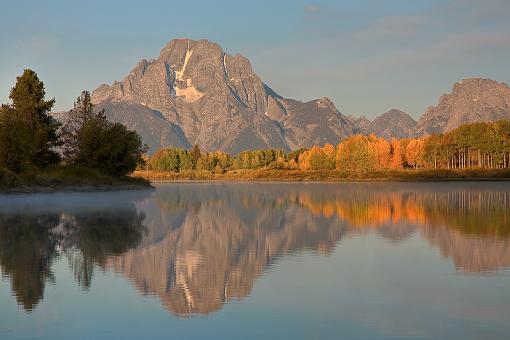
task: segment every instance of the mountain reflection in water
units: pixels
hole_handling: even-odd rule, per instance
[[[313,251],[320,254],[330,254],[343,237],[375,233],[390,242],[402,243],[415,234],[428,241],[433,249],[438,248],[443,257],[452,260],[457,270],[465,273],[497,271],[510,266],[510,187],[507,183],[377,184],[307,184],[269,183],[207,184],[188,183],[184,184],[161,184],[152,192],[89,194],[67,194],[9,197],[0,199],[0,264],[2,275],[11,282],[12,293],[25,311],[32,311],[43,297],[45,284],[53,281],[52,266],[56,258],[65,257],[78,284],[87,290],[92,286],[95,268],[121,273],[143,294],[157,296],[168,311],[175,315],[207,314],[218,310],[231,299],[240,299],[249,295],[256,279],[281,256],[300,251]]]

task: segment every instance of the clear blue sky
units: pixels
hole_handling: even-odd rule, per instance
[[[217,42],[229,53],[240,53],[248,57],[261,78],[283,96],[304,100],[326,96],[331,97],[341,112],[372,117],[391,108],[399,108],[417,117],[430,105],[434,105],[441,93],[449,91],[454,82],[467,77],[480,76],[510,83],[510,0],[397,0],[303,1],[299,0],[257,1],[131,1],[13,0],[0,3],[0,102],[6,102],[15,78],[26,67],[36,70],[46,85],[48,96],[57,98],[56,110],[68,109],[83,89],[92,90],[101,84],[123,79],[140,59],[156,57],[165,43],[174,38],[205,38]]]

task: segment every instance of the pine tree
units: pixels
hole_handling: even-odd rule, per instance
[[[15,86],[11,89],[10,96],[12,104],[2,106],[2,115],[6,115],[9,119],[13,118],[19,121],[15,124],[22,122],[31,132],[28,137],[26,134],[20,134],[19,137],[24,136],[19,141],[20,144],[29,145],[33,145],[33,147],[22,148],[26,151],[30,153],[23,157],[29,159],[31,163],[37,166],[44,166],[57,163],[59,159],[56,149],[60,144],[60,140],[57,133],[59,124],[49,113],[55,102],[54,98],[46,102],[44,85],[35,72],[29,69],[25,69],[22,75],[18,77]]]
[[[197,168],[197,163],[201,156],[201,154],[200,147],[196,143],[191,151],[191,156],[194,170],[195,169]]]

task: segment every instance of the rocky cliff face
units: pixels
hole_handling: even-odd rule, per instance
[[[327,143],[335,145],[342,139],[359,131],[354,124],[339,112],[331,100],[325,97],[317,100],[306,102],[269,96],[267,115],[281,126],[285,141],[290,149],[297,149],[303,147],[309,148],[314,145],[323,145]]]
[[[365,133],[371,123],[371,122],[367,117],[363,115],[359,117],[357,117],[353,115],[347,115],[346,118],[347,119],[357,128],[360,133]]]
[[[379,116],[365,128],[364,132],[367,134],[374,134],[379,137],[389,140],[393,138],[406,138],[411,136],[417,123],[413,118],[403,111],[397,109],[393,109]]]
[[[467,79],[455,84],[452,93],[443,95],[437,106],[429,108],[422,116],[418,124],[407,114],[398,110],[391,110],[371,122],[365,116],[357,117],[342,115],[327,97],[307,102],[283,98],[265,84],[254,72],[248,59],[238,54],[234,56],[225,53],[218,44],[203,40],[176,39],[170,42],[162,49],[157,59],[140,61],[124,80],[108,85],[102,85],[92,93],[93,103],[104,109],[111,120],[123,123],[139,132],[152,152],[162,147],[170,146],[187,148],[196,143],[206,150],[222,150],[233,153],[248,149],[270,148],[293,149],[328,143],[336,144],[343,138],[356,133],[372,133],[385,138],[419,136],[451,130],[464,123],[510,119],[510,89],[506,84],[486,79]]]
[[[494,121],[504,119],[510,119],[510,89],[507,84],[488,79],[473,78],[463,80],[455,84],[451,93],[442,95],[437,106],[429,108],[421,117],[415,129],[415,134],[419,136],[449,131],[463,124],[484,121]]]
[[[292,149],[316,143],[336,143],[343,134],[349,133],[353,128],[352,124],[344,119],[331,102],[321,104],[321,100],[308,103],[286,100],[267,87],[253,71],[249,60],[240,55],[231,56],[225,53],[219,45],[205,40],[196,41],[185,39],[173,40],[164,47],[156,60],[141,60],[123,81],[101,86],[92,93],[93,103],[104,108],[110,119],[126,124],[140,132],[153,151],[164,146],[186,146],[199,143],[206,150],[223,150],[233,153],[246,149],[273,148]]]

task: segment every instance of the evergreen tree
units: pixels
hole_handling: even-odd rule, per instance
[[[187,150],[182,150],[178,153],[179,159],[179,170],[180,172],[185,171],[189,171],[193,170],[193,160],[192,153]]]
[[[191,151],[191,156],[193,168],[196,169],[199,158],[200,160],[201,154],[200,147],[196,143]]]
[[[20,138],[19,143],[29,147],[23,147],[24,152],[30,153],[22,157],[30,160],[30,162],[37,166],[45,166],[51,164],[55,164],[59,161],[59,157],[55,149],[61,144],[57,133],[59,124],[49,113],[54,104],[54,99],[46,101],[44,85],[35,72],[29,69],[25,69],[22,75],[18,77],[15,86],[11,89],[10,96],[12,104],[2,106],[2,116],[10,116],[3,119],[4,124],[15,124],[19,126],[23,125],[30,130],[30,134],[20,133],[16,138]],[[11,135],[11,139],[17,136]],[[16,121],[10,120],[13,117]]]

